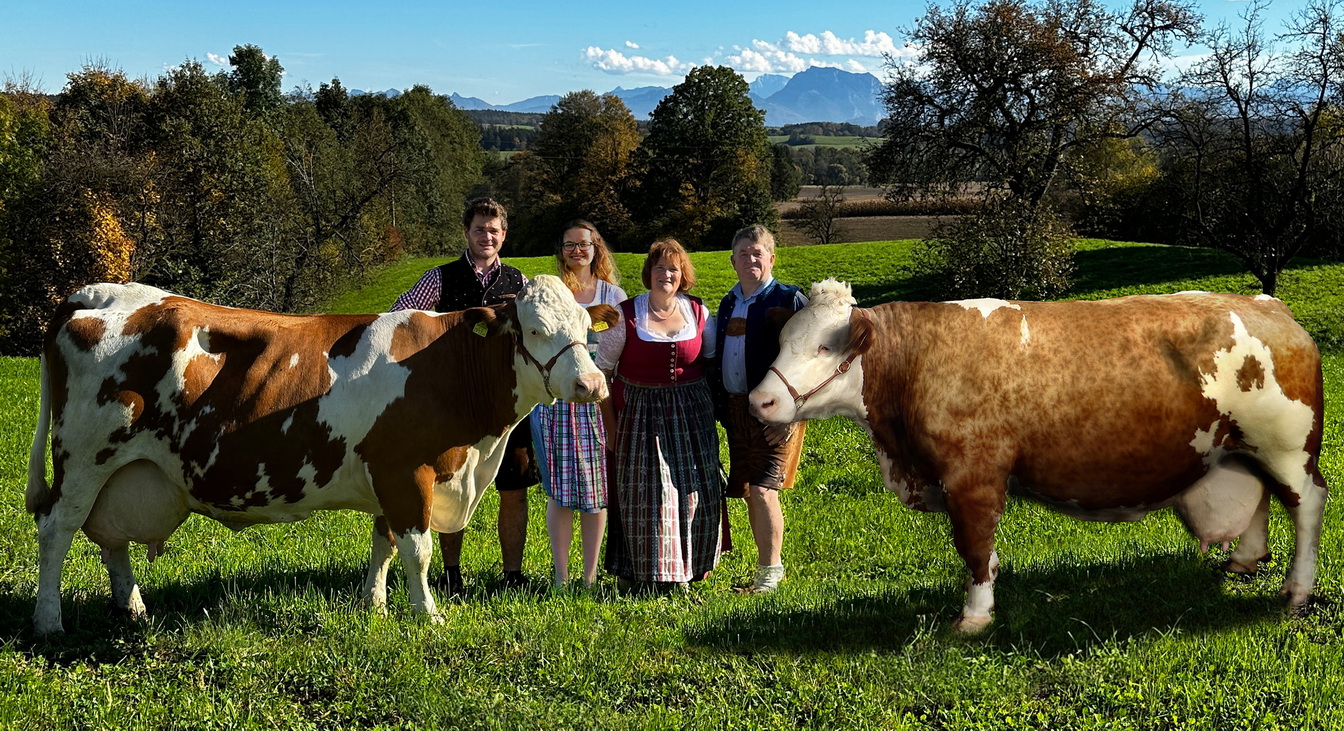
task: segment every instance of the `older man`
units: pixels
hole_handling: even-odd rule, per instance
[[[808,300],[798,287],[777,282],[771,275],[775,260],[775,243],[772,235],[764,226],[752,225],[734,234],[731,261],[739,281],[722,300],[718,310],[717,329],[720,376],[715,379],[721,398],[719,412],[728,437],[730,462],[727,496],[746,498],[750,525],[758,553],[758,567],[753,583],[740,592],[771,592],[784,576],[781,549],[784,524],[778,491],[792,486],[797,469],[806,423],[767,426],[750,415],[747,394],[765,377],[780,348],[776,334],[767,327],[766,313],[777,306],[799,311]]]
[[[390,311],[418,309],[446,312],[502,303],[516,296],[526,280],[519,270],[500,261],[499,255],[507,234],[507,213],[504,206],[489,198],[480,198],[468,202],[462,219],[468,246],[462,257],[426,272],[416,284],[396,300]],[[513,430],[507,445],[507,453],[495,481],[500,499],[498,530],[502,556],[503,582],[506,587],[521,587],[527,583],[522,570],[528,512],[526,488],[538,483],[528,418]],[[449,595],[460,595],[463,590],[460,562],[463,532],[439,534],[445,572],[442,584]],[[470,389],[471,383],[462,383],[461,388]]]

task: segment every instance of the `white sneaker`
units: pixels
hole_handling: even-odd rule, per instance
[[[752,593],[768,593],[777,590],[779,583],[784,577],[784,567],[781,563],[771,566],[758,566],[755,579],[751,588]]]

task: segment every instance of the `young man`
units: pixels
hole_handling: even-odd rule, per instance
[[[500,261],[499,254],[507,234],[507,214],[504,206],[489,198],[480,198],[468,202],[462,218],[468,245],[462,257],[426,272],[416,284],[396,300],[390,311],[418,309],[446,312],[502,303],[516,296],[526,280],[519,270]],[[535,466],[528,419],[524,419],[513,431],[507,444],[507,453],[495,481],[500,500],[498,531],[502,556],[503,580],[505,587],[516,588],[527,584],[522,569],[528,512],[526,488],[538,483]],[[461,595],[463,588],[460,561],[463,532],[439,534],[445,570],[442,585],[450,596]],[[460,384],[469,389],[472,384]]]
[[[758,569],[752,585],[739,590],[746,592],[767,592],[775,590],[784,573],[781,554],[783,520],[778,491],[792,486],[798,465],[806,424],[766,425],[751,416],[746,395],[765,377],[780,348],[776,336],[766,325],[766,314],[771,308],[783,307],[796,311],[808,303],[798,287],[777,282],[771,275],[776,256],[773,236],[764,226],[754,225],[740,230],[733,238],[731,261],[739,281],[723,299],[718,310],[717,329],[720,375],[713,378],[720,395],[719,412],[728,437],[730,462],[727,496],[746,498],[751,531],[758,550]]]

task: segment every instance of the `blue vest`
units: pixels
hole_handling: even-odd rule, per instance
[[[777,280],[772,280],[747,308],[746,338],[748,345],[745,352],[747,382],[752,389],[762,381],[779,352],[778,339],[766,339],[766,315],[771,308],[781,307],[796,311],[806,305],[806,299],[798,286],[782,284]],[[717,314],[716,344],[720,362],[723,354],[728,323],[738,300],[731,289],[721,302]],[[719,391],[724,390],[721,369],[714,376],[714,388]]]

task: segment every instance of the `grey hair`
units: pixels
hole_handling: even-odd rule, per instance
[[[775,240],[773,235],[764,225],[754,224],[743,228],[734,235],[732,242],[731,251],[735,253],[739,242],[744,240],[763,245],[769,254],[775,255]]]

